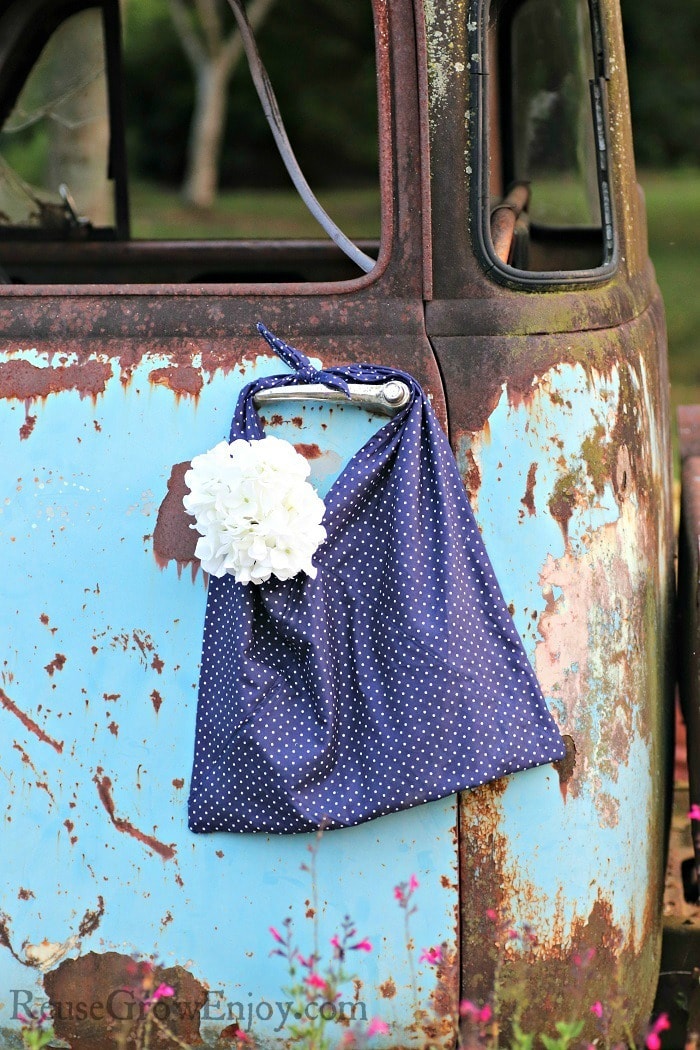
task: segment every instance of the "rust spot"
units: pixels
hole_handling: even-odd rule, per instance
[[[150,695],[151,702],[156,713],[158,713],[163,702],[162,697],[159,692],[155,689],[153,689]]]
[[[611,472],[611,464],[609,460],[610,448],[604,443],[605,433],[605,427],[601,424],[597,424],[594,428],[592,433],[583,440],[581,448],[581,456],[586,465],[587,472],[592,482],[595,491],[599,497],[603,493],[606,482]]]
[[[111,694],[107,693],[103,693],[103,699],[107,702],[112,702],[118,700],[122,694],[115,693]]]
[[[49,786],[47,782],[36,780],[36,787],[44,791],[49,797],[54,804],[55,802],[55,797]]]
[[[69,819],[67,819],[63,822],[69,833],[70,835],[73,831],[75,826],[74,823]]]
[[[174,845],[168,845],[161,842],[153,836],[138,830],[128,819],[116,816],[112,793],[112,781],[108,776],[99,774],[92,778],[96,785],[100,799],[112,823],[117,830],[132,837],[160,856],[165,861],[173,859],[176,853]]]
[[[151,667],[159,674],[161,674],[164,667],[164,661],[157,655],[159,654],[154,654],[151,663]]]
[[[51,677],[57,671],[61,671],[66,663],[66,657],[62,654],[56,653],[52,661],[44,667],[47,672]]]
[[[27,440],[32,433],[38,417],[27,412],[25,418],[25,422],[20,426],[19,431],[20,440]]]
[[[153,642],[147,634],[143,634],[136,630],[132,631],[132,637],[144,660],[147,661],[147,653],[153,650]]]
[[[161,926],[165,927],[166,926],[173,922],[173,917],[170,911],[167,911],[163,917],[161,921]]]
[[[390,978],[388,980],[379,985],[379,991],[382,998],[391,999],[395,997],[396,993],[396,986],[394,980]]]
[[[434,1012],[439,1018],[451,1018],[457,1015],[459,1000],[459,966],[457,953],[447,953],[443,944],[442,949],[442,960],[436,969],[436,985],[431,994],[431,1001]]]
[[[175,560],[180,568],[187,563],[199,564],[194,553],[198,536],[197,531],[189,527],[194,523],[194,519],[184,511],[182,500],[189,490],[184,481],[184,476],[191,463],[187,461],[173,465],[167,485],[167,493],[160,506],[153,536],[153,550],[157,563],[163,568],[170,560]]]
[[[291,422],[296,428],[300,429],[303,425],[303,418],[300,416],[292,417]]]
[[[317,443],[295,443],[294,447],[302,456],[308,460],[312,460],[320,458],[323,454],[322,451]]]
[[[0,704],[19,719],[21,723],[41,741],[50,745],[58,754],[62,753],[64,745],[62,741],[57,741],[44,732],[38,724],[25,713],[6,695],[4,691],[0,688]]]
[[[481,485],[482,477],[478,464],[471,448],[467,450],[465,457],[466,463],[466,469],[463,473],[463,483],[471,500],[476,496]]]
[[[13,744],[13,748],[18,751],[19,751],[21,755],[21,759],[23,763],[29,765],[36,775],[37,771],[29,756],[26,751],[22,748],[20,744],[15,741]]]
[[[531,516],[535,514],[534,491],[536,481],[537,463],[533,461],[528,471],[525,494],[521,501],[528,511]]]
[[[172,781],[173,786],[178,790],[181,790],[184,786],[184,782],[185,784],[184,778],[174,778]]]
[[[9,917],[0,911],[0,946],[8,949],[13,958],[22,965],[26,967],[31,965],[17,954],[12,945],[9,924]]]
[[[216,852],[216,856],[220,858],[224,858],[224,854],[222,850],[217,850]]]
[[[116,737],[118,736],[119,728],[116,722],[112,721],[108,727],[110,733]]]
[[[39,618],[41,623],[45,626],[50,630],[51,634],[55,634],[59,628],[50,626],[50,620],[48,614],[42,613]]]
[[[101,432],[102,428],[100,424],[97,419],[93,419],[93,426],[96,432]]]
[[[143,1021],[145,1015],[138,1005],[144,994],[139,976],[134,974],[134,960],[129,956],[115,952],[97,953],[91,952],[77,959],[68,959],[44,976],[44,988],[50,1003],[54,1029],[58,1038],[67,1041],[73,1050],[114,1050],[115,1046],[142,1046],[144,1038]],[[207,990],[190,972],[179,966],[165,968],[155,967],[152,976],[156,986],[163,982],[175,990],[175,996],[159,1003],[157,1016],[176,1038],[169,1038],[155,1025],[150,1036],[160,1050],[175,1050],[176,1045],[202,1045],[200,1030],[200,1013],[207,1001]]]
[[[20,888],[18,894],[18,899],[23,901],[27,901],[31,898],[35,898],[35,894],[31,890],[24,888]]]
[[[312,919],[315,917],[316,911],[313,907],[308,907],[305,913],[305,917],[308,919]]]
[[[86,910],[78,929],[78,937],[84,938],[92,934],[97,929],[104,914],[105,910],[104,900],[102,896],[98,894],[97,908],[93,910],[91,909]]]
[[[576,747],[573,739],[570,735],[566,734],[561,737],[565,745],[566,752],[563,758],[552,763],[558,774],[561,793],[564,800],[566,802],[568,787],[568,783],[574,773],[576,762]]]
[[[548,504],[551,515],[560,525],[565,540],[568,544],[568,524],[572,516],[577,500],[577,475],[571,472],[557,478]]]
[[[94,399],[105,390],[106,385],[112,374],[111,366],[107,363],[90,360],[76,364],[57,368],[36,366],[25,360],[14,360],[0,364],[0,398],[21,400],[27,402],[37,399],[45,399],[51,394],[75,389],[82,397],[90,396]]]
[[[280,426],[283,422],[283,417],[279,414],[274,414],[270,420],[270,425],[275,426]]]
[[[165,386],[178,396],[186,396],[197,397],[203,388],[203,379],[201,373],[191,365],[173,365],[152,370],[149,374],[149,382],[155,385],[161,385]]]

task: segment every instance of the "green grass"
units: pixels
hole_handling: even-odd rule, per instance
[[[244,190],[220,194],[215,207],[205,212],[186,206],[178,191],[148,183],[138,182],[131,189],[132,233],[135,238],[211,239],[322,238],[326,236],[294,190]],[[380,222],[379,195],[376,187],[318,192],[319,200],[333,220],[353,239],[379,237]]]
[[[700,170],[671,172],[641,172],[639,178],[645,192],[648,218],[649,248],[665,303],[667,320],[672,401],[674,405],[700,402]]]

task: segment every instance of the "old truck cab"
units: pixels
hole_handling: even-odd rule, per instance
[[[375,948],[356,962],[345,1008],[329,1020],[332,1046],[354,1025],[381,1017],[378,1046],[455,1046],[463,999],[494,1006],[504,1026],[517,1017],[524,1031],[553,1033],[555,1022],[586,1018],[586,1039],[601,1035],[589,1005],[606,1003],[611,1041],[645,1031],[658,978],[668,780],[673,574],[670,449],[664,312],[647,249],[643,200],[635,176],[621,23],[618,0],[372,0],[377,114],[377,237],[352,241],[324,210],[317,236],[292,239],[154,239],[132,236],[119,0],[3,0],[0,4],[0,405],[3,445],[0,512],[4,557],[1,725],[0,1040],[19,1046],[20,1014],[52,1010],[55,1037],[74,1050],[118,1045],[139,1021],[136,984],[150,968],[174,992],[163,1007],[162,1045],[220,1044],[243,1030],[260,1045],[283,1045],[291,1034],[278,1007],[289,979],[267,928],[291,917],[301,953],[328,942],[347,913]],[[566,760],[324,837],[191,835],[185,820],[206,587],[182,501],[187,463],[226,434],[238,391],[250,379],[282,370],[255,332],[258,320],[326,366],[368,361],[407,370],[421,382],[446,430],[504,595],[567,747]],[[266,412],[267,425],[306,454],[321,489],[382,420],[355,408],[308,403]],[[37,185],[16,147],[25,122],[52,112],[62,140]],[[289,171],[312,209],[317,208],[284,133],[285,96],[273,99],[250,37],[247,54]],[[88,120],[98,108],[87,177],[67,134]],[[410,910],[394,891],[418,882]],[[57,53],[63,80],[51,81]]]

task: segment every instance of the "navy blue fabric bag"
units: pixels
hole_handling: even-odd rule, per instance
[[[243,586],[229,576],[209,580],[198,702],[194,762],[189,801],[189,828],[195,832],[221,831],[287,833],[345,827],[468,789],[516,771],[563,758],[564,748],[497,583],[448,442],[420,386],[409,374],[369,364],[316,371],[304,356],[259,326],[264,337],[295,373],[264,378],[242,389],[229,439],[265,437],[252,397],[257,391],[282,384],[320,382],[345,390],[347,382],[376,383],[399,378],[411,388],[410,401],[356,452],[325,497],[327,538],[314,555],[317,575]]]

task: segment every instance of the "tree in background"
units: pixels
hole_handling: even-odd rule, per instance
[[[229,81],[243,54],[242,40],[237,30],[226,31],[223,6],[219,0],[195,0],[191,7],[183,0],[169,0],[169,7],[179,40],[193,71],[195,82],[195,103],[190,127],[183,195],[187,202],[198,208],[210,208],[215,201],[219,178],[219,164],[227,109]],[[261,26],[276,0],[252,0],[248,12],[248,18],[254,31]]]
[[[371,0],[275,0],[274,8],[255,37],[280,104],[284,122],[301,166],[314,188],[347,185],[376,186],[378,165],[376,68]],[[124,42],[125,93],[129,164],[133,176],[170,186],[183,185],[188,167],[189,132],[195,107],[195,78],[175,30],[168,0],[139,0],[128,5]],[[222,188],[276,188],[290,185],[259,102],[245,61],[239,61],[231,74],[225,105],[225,121],[220,147],[218,185]],[[193,31],[199,32],[194,11],[189,6],[185,9]]]
[[[622,12],[626,47],[635,142],[635,154],[640,165],[658,168],[700,164],[700,66],[698,62],[698,42],[700,38],[700,0],[668,0],[662,5],[651,0],[622,0]]]

